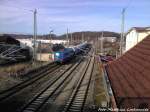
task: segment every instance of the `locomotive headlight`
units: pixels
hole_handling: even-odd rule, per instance
[[[57,53],[56,52],[56,56],[59,56],[61,54]]]

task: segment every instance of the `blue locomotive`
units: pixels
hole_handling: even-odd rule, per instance
[[[89,44],[87,43],[82,43],[84,44],[80,44],[76,46],[75,46],[72,48],[65,48],[54,52],[54,61],[56,62],[63,63],[70,60],[72,58],[77,55],[81,54],[82,53],[86,53],[87,49],[89,48]]]
[[[74,50],[71,48],[66,48],[62,49],[58,51],[54,52],[54,61],[62,63],[70,60],[74,55]]]

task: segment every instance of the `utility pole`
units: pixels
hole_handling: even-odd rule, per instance
[[[126,8],[123,8],[122,13],[121,27],[121,34],[120,47],[120,56],[121,56],[123,52],[124,38],[124,28],[125,18],[125,14]]]
[[[67,43],[67,47],[69,47],[69,42],[68,31],[68,27],[67,29],[66,37]]]
[[[70,42],[72,46],[73,43],[72,32],[71,35],[71,39]]]
[[[49,34],[50,42],[50,49],[52,46],[52,34],[53,30],[50,30]]]
[[[88,42],[90,42],[90,37],[88,35]]]
[[[82,31],[82,44],[84,41],[84,33]]]
[[[101,42],[100,40],[101,44],[100,45],[102,46],[100,47],[101,49],[101,53],[102,55],[104,51],[103,50],[103,30],[101,36]]]
[[[34,19],[34,30],[33,43],[33,48],[34,46],[33,51],[33,63],[35,63],[36,57],[36,46],[37,32],[37,10],[35,9],[33,13]]]
[[[40,54],[40,61],[42,61],[41,59],[42,55],[41,57],[42,51],[41,46],[42,42],[40,41],[39,40],[39,44]]]
[[[96,43],[95,47],[96,45],[96,53],[98,53],[98,35],[96,38],[95,45]]]

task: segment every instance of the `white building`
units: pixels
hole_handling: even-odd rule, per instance
[[[60,44],[64,44],[68,42],[65,40],[49,40],[41,39],[37,39],[38,42],[44,43],[48,43],[57,44],[55,43]],[[16,39],[22,43],[24,43],[20,45],[22,46],[25,46],[26,45],[30,47],[34,46],[33,45],[33,39]]]
[[[117,38],[118,37],[102,37],[104,38],[100,37],[97,39],[101,41],[113,42],[111,43],[116,42]]]
[[[108,42],[115,42],[117,39],[117,37],[104,37],[104,39]]]
[[[48,53],[37,53],[36,55],[36,59],[39,61],[53,61],[53,54],[50,52],[46,52]],[[60,44],[65,44],[68,42],[65,40],[53,40],[55,39],[52,40],[38,39],[37,38],[36,43],[40,42],[46,45],[51,43],[52,44],[57,44],[55,43]],[[32,53],[33,47],[33,39],[29,38],[30,39],[18,39],[16,40],[20,41],[22,47],[24,47],[29,46]],[[38,45],[37,43],[36,45]]]
[[[126,35],[126,39],[125,52],[132,48],[133,47],[147,36],[150,34],[150,27],[134,27],[132,28],[128,31]]]
[[[32,39],[15,39],[19,41],[20,41],[21,46],[23,47],[27,46],[32,47],[33,46]]]

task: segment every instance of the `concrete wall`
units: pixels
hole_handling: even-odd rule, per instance
[[[126,44],[125,51],[127,51],[135,45],[136,45],[137,41],[138,33],[137,34],[136,30],[133,30],[129,32],[126,37]]]
[[[148,32],[139,33],[138,38],[138,42],[139,42],[144,39],[144,38],[150,34],[150,31]]]

